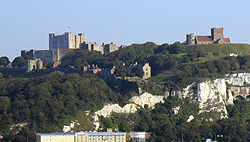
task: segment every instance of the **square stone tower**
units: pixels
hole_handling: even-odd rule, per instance
[[[223,39],[223,28],[217,28],[213,27],[212,29],[211,27],[211,38],[215,41],[220,40],[218,39]]]

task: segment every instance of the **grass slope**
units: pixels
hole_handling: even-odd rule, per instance
[[[202,45],[192,45],[186,46],[187,51],[194,51],[199,50],[204,52],[205,53],[219,53],[217,54],[221,57],[224,57],[230,53],[238,53],[238,55],[240,55],[245,56],[250,55],[250,45],[248,44],[206,44]]]

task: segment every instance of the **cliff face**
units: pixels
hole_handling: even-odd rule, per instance
[[[225,112],[227,115],[226,104],[233,104],[233,98],[232,96],[230,91],[229,90],[230,93],[227,93],[227,89],[225,81],[225,79],[217,79],[212,82],[211,81],[207,81],[200,83],[194,83],[186,88],[185,88],[183,93],[184,97],[190,97],[192,101],[193,102],[199,105],[200,109],[200,113],[205,112],[215,111],[218,112]]]
[[[205,112],[214,111],[221,112],[225,112],[225,114],[227,114],[226,105],[231,104],[233,104],[234,99],[230,90],[231,89],[227,89],[226,83],[233,85],[240,86],[244,86],[245,83],[250,84],[250,73],[235,73],[237,74],[226,75],[225,78],[221,79],[216,79],[211,82],[212,81],[207,81],[200,83],[194,83],[190,85],[183,89],[183,93],[184,97],[190,97],[192,102],[197,103],[201,109],[200,113]]]
[[[237,74],[226,75],[225,79],[227,83],[228,82],[230,84],[240,86],[244,86],[244,83],[250,84],[250,73],[235,73]]]

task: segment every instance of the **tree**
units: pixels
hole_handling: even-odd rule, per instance
[[[130,69],[126,67],[119,65],[121,66],[117,66],[115,69],[115,73],[113,73],[117,76],[122,77],[126,77],[130,75]]]
[[[0,66],[2,66],[2,67],[7,65],[8,64],[8,60],[4,57],[1,57],[0,60]]]
[[[169,54],[169,51],[167,49],[169,48],[169,44],[166,43],[161,45],[153,51],[155,51],[155,54],[160,53],[166,54],[165,55]],[[165,53],[163,53],[163,52],[164,52]]]
[[[10,105],[10,101],[8,97],[0,97],[0,113],[2,110],[3,114],[4,112],[5,114],[8,109]]]
[[[32,60],[32,59],[29,55],[25,55],[27,56],[24,56],[24,58],[27,62],[27,60]]]
[[[144,74],[144,72],[141,65],[140,64],[136,66],[131,69],[131,76],[137,76],[142,78]]]
[[[13,60],[12,65],[14,68],[18,68],[25,67],[25,59],[23,57],[19,56],[20,57],[17,57]]]

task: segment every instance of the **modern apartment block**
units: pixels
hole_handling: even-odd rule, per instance
[[[76,132],[72,133],[37,133],[36,136],[36,142],[126,142],[126,132]]]

